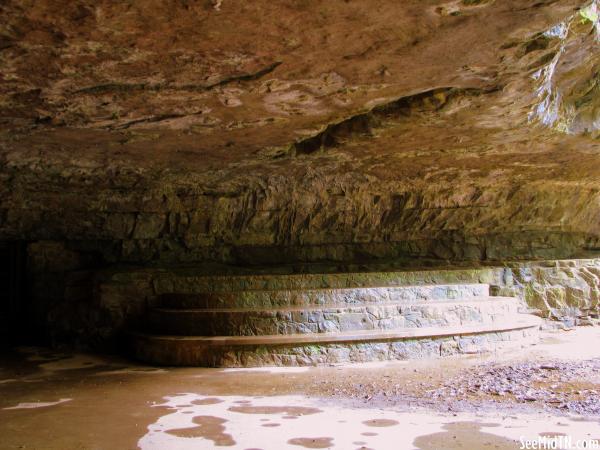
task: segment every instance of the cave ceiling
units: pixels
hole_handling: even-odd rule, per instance
[[[126,1],[7,0],[0,4],[0,171],[3,180],[0,233],[4,237],[60,238],[66,236],[136,239],[137,219],[115,226],[112,214],[161,213],[157,233],[137,234],[138,239],[184,239],[186,247],[219,243],[235,245],[308,244],[409,241],[444,231],[469,230],[465,235],[545,231],[577,233],[594,249],[600,234],[600,30],[596,3],[566,0],[359,1],[355,0],[223,1],[166,0]],[[190,239],[191,212],[209,208],[216,216]],[[186,197],[209,196],[210,203],[186,203]],[[169,216],[173,212],[186,215],[185,225]],[[71,226],[59,223],[69,209]],[[455,214],[431,210],[465,208]]]

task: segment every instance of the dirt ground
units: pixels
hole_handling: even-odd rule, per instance
[[[40,348],[19,348],[3,354],[0,360],[0,449],[34,449],[205,449],[225,447],[235,449],[331,448],[344,449],[477,449],[482,448],[521,449],[523,440],[554,439],[562,449],[589,440],[600,439],[600,346],[594,345],[600,337],[600,328],[588,327],[565,331],[544,331],[539,345],[497,354],[452,357],[431,361],[404,361],[306,368],[203,369],[146,367],[118,357],[56,352]]]

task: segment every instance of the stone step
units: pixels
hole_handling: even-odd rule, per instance
[[[298,289],[262,290],[237,291],[231,292],[179,293],[175,294],[171,293],[161,295],[160,304],[167,308],[208,308],[271,308],[302,305],[345,304],[385,303],[390,302],[469,298],[489,296],[489,284],[477,283],[461,284],[419,285],[343,288]]]
[[[102,292],[128,298],[145,298],[149,305],[158,306],[149,310],[143,328],[151,333],[131,333],[133,353],[145,361],[162,364],[239,367],[257,365],[294,365],[427,357],[493,349],[504,342],[526,343],[533,339],[539,326],[539,318],[518,313],[520,301],[511,297],[491,297],[489,285],[503,285],[506,274],[502,268],[455,268],[377,272],[280,274],[275,273],[208,275],[193,268],[159,269],[127,276],[117,274],[103,284]]]
[[[524,345],[536,341],[541,319],[530,315],[516,314],[501,322],[439,327],[404,328],[392,330],[376,330],[328,333],[316,333],[258,336],[178,336],[156,335],[134,332],[130,333],[130,344],[133,354],[139,359],[153,364],[222,367],[243,367],[273,365],[296,366],[348,362],[359,362],[444,356],[459,353],[470,353],[492,351],[506,343]]]
[[[261,290],[299,290],[333,288],[357,288],[375,286],[397,286],[477,283],[488,284],[502,284],[503,269],[491,268],[432,269],[396,271],[339,273],[269,274],[239,275],[211,275],[199,274],[193,269],[184,270],[156,271],[151,274],[153,289],[156,294],[227,292]],[[120,282],[131,281],[132,275],[121,275],[115,274],[112,281]],[[141,274],[141,278],[147,278],[149,274]]]
[[[263,309],[245,308],[213,309],[175,309],[157,308],[150,311],[148,317],[148,329],[158,333],[177,335],[235,336],[285,335],[312,333],[344,332],[368,330],[388,330],[421,327],[444,327],[474,323],[490,323],[517,313],[521,304],[519,300],[509,297],[489,297],[481,298],[473,297],[468,299],[402,302],[392,302],[365,304],[330,304]]]

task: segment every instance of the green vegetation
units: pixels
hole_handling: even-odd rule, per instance
[[[597,10],[596,3],[594,2],[586,7],[581,9],[579,13],[582,18],[582,22],[585,23],[589,22],[594,23],[598,22],[599,18],[598,12]]]

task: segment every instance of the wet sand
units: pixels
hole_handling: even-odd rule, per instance
[[[39,348],[19,348],[0,356],[0,448],[89,449],[201,449],[220,448],[269,450],[315,448],[361,449],[520,448],[519,438],[534,439],[538,436],[571,436],[575,439],[600,439],[600,418],[588,400],[600,386],[596,371],[591,369],[600,361],[600,346],[589,344],[600,339],[600,328],[581,328],[571,331],[545,332],[541,344],[504,354],[447,358],[434,361],[407,361],[310,368],[205,369],[197,368],[158,368],[139,365],[122,358],[58,352]],[[519,401],[516,395],[495,395],[493,389],[474,388],[468,381],[478,377],[486,369],[486,386],[494,386],[496,373],[502,375],[501,386],[507,386],[506,377],[520,381],[514,373],[523,373],[523,377],[537,376],[536,392],[565,393],[573,392],[573,398],[587,401],[576,411],[547,404],[546,397]],[[469,385],[471,389],[461,391],[463,385]]]

